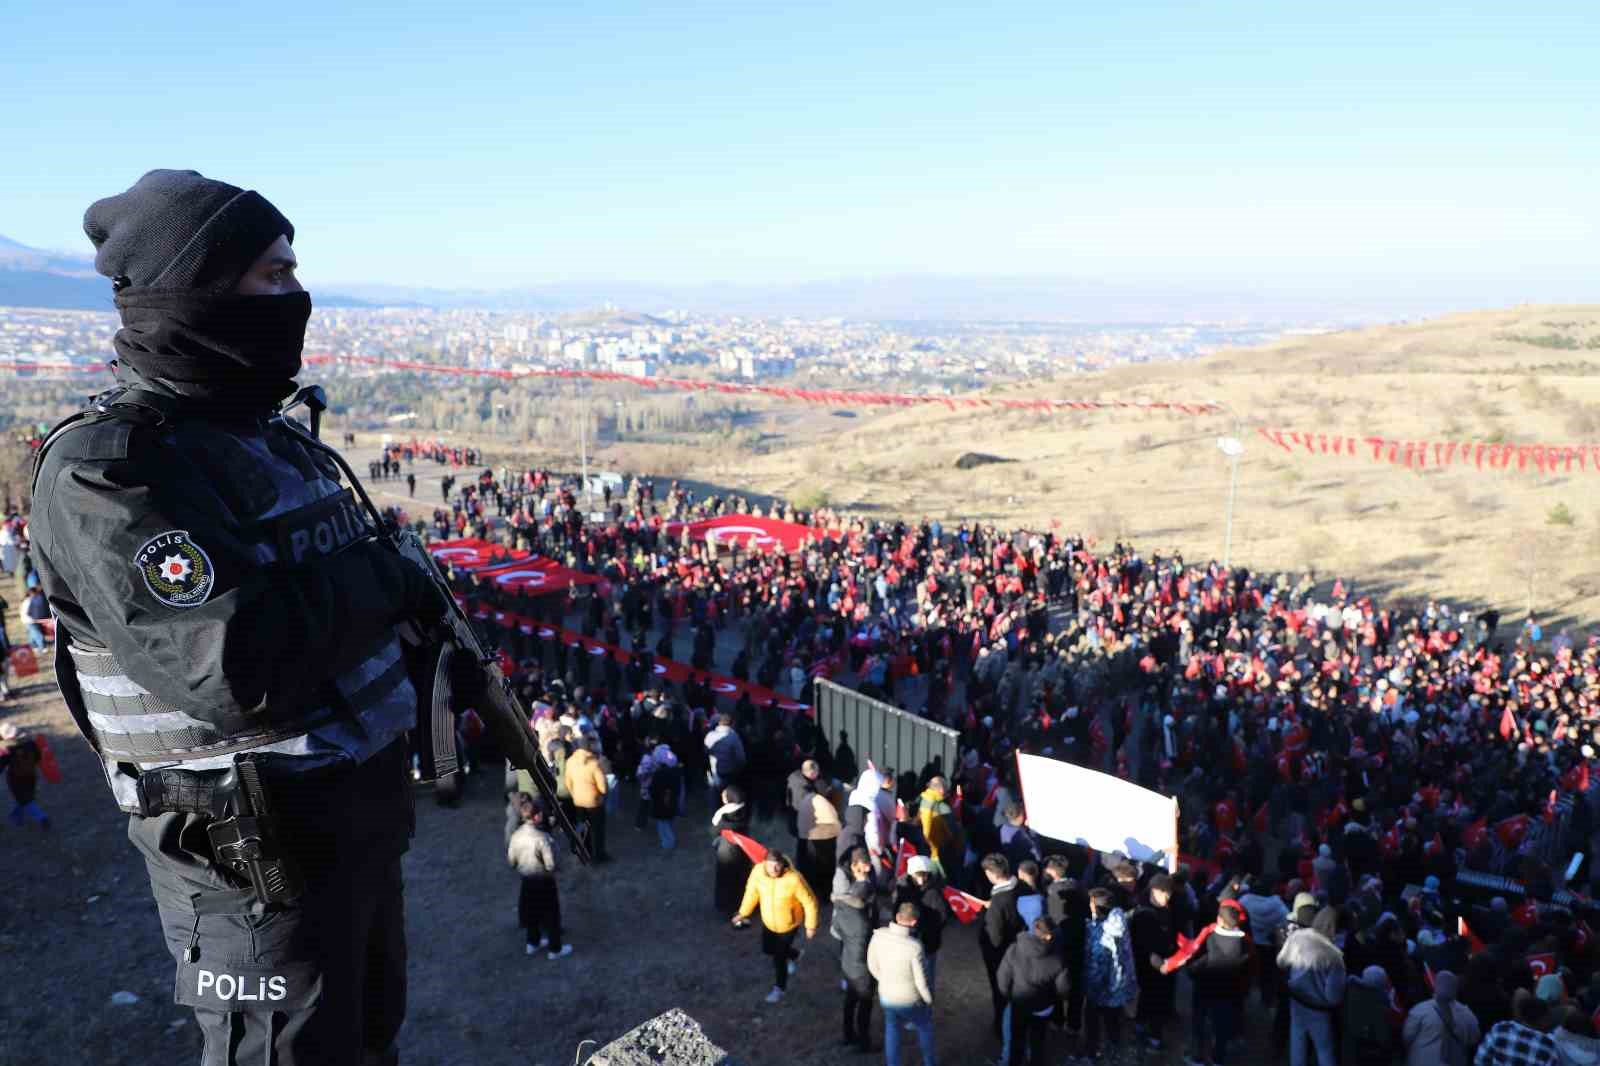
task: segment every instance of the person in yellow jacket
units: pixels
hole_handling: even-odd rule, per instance
[[[919,809],[920,823],[924,838],[930,848],[932,860],[941,876],[948,880],[953,879],[952,872],[959,873],[964,857],[965,844],[962,829],[946,798],[948,785],[944,777],[934,776],[920,794]]]
[[[588,738],[580,738],[566,761],[563,773],[565,783],[578,817],[587,828],[589,846],[597,862],[611,861],[606,846],[606,797],[608,786],[606,767],[595,751],[599,742]]]
[[[748,925],[750,916],[759,909],[762,926],[762,952],[772,958],[775,983],[765,1002],[772,1004],[782,1002],[788,978],[793,973],[801,953],[794,948],[794,940],[803,926],[807,941],[814,937],[819,923],[819,909],[816,897],[804,878],[795,870],[788,857],[777,851],[769,851],[765,860],[753,867],[747,881],[742,902],[733,924],[741,928]]]

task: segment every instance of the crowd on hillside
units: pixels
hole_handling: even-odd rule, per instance
[[[1078,1030],[1091,1053],[1119,1034],[1122,1013],[1139,1020],[1142,1039],[1159,1040],[1172,1016],[1171,972],[1189,973],[1194,1047],[1222,1062],[1248,988],[1273,1012],[1279,1049],[1296,1033],[1292,1061],[1329,1062],[1334,1035],[1365,1061],[1600,1062],[1591,1016],[1600,1005],[1588,901],[1593,849],[1597,796],[1590,779],[1600,721],[1600,643],[1528,624],[1506,633],[1494,613],[1471,614],[1438,602],[1397,612],[1343,587],[1089,543],[1053,532],[867,521],[773,505],[765,514],[812,527],[815,540],[798,553],[723,550],[665,531],[670,521],[759,510],[737,496],[697,499],[682,487],[639,479],[599,504],[580,502],[575,484],[544,471],[483,471],[421,525],[440,538],[472,534],[541,553],[606,579],[608,591],[573,602],[506,591],[457,571],[454,586],[467,603],[561,620],[628,652],[627,661],[583,655],[515,629],[498,631],[561,764],[578,743],[616,778],[640,785],[639,820],[655,819],[667,847],[684,798],[701,781],[733,785],[711,803],[720,821],[790,812],[795,853],[744,873],[731,852],[718,903],[761,916],[779,1000],[798,931],[812,932],[826,907],[846,948],[846,1034],[860,1043],[864,980],[892,983],[850,960],[855,911],[913,902],[921,911],[879,915],[889,935],[919,940],[932,991],[943,893],[881,880],[896,840],[911,840],[927,879],[981,899],[1037,897],[1017,921],[990,901],[981,940],[995,998],[994,1025],[1014,1057],[1046,1030],[1031,1020],[1040,1010]],[[1181,798],[1185,866],[1169,876],[1031,837],[1014,799],[1014,751],[1042,754],[1113,772]],[[900,767],[884,785],[901,817],[885,819],[867,770],[849,749],[832,750],[807,716],[717,695],[696,672],[684,685],[660,685],[650,665],[679,648],[694,671],[718,670],[806,700],[813,677],[830,676],[961,730],[961,766]],[[862,828],[870,890],[853,891],[851,826]],[[715,751],[738,748],[732,773]],[[1059,978],[1067,1007],[1044,989]],[[919,1003],[900,983],[892,1002]],[[911,953],[891,942],[877,956]]]

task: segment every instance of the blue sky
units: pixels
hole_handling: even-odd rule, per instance
[[[0,232],[38,247],[87,248],[78,226],[84,206],[159,166],[188,167],[263,191],[295,221],[307,279],[494,287],[560,279],[785,281],[905,273],[1067,275],[1115,279],[1332,286],[1409,276],[1508,283],[1506,301],[1558,297],[1600,280],[1600,91],[1592,3],[1455,5],[1210,3],[940,5],[844,4],[544,5],[348,4],[259,3],[253,9],[19,1],[0,10]]]

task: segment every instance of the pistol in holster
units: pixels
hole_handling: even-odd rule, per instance
[[[138,788],[141,810],[146,817],[166,813],[192,813],[210,816],[206,829],[216,865],[248,881],[261,905],[292,904],[304,893],[304,881],[297,864],[287,854],[282,841],[280,819],[275,815],[254,753],[235,755],[232,769],[216,771],[151,770],[139,775]]]

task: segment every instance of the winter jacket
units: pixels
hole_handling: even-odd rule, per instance
[[[1464,1066],[1471,1062],[1473,1050],[1481,1035],[1478,1020],[1469,1008],[1458,1001],[1452,1002],[1447,1009],[1431,998],[1412,1008],[1405,1021],[1402,1032],[1406,1053],[1406,1066]],[[1446,1039],[1446,1017],[1454,1038]],[[1447,1046],[1455,1048],[1454,1057],[1447,1057]],[[1598,1059],[1579,1061],[1600,1063]]]
[[[1095,1006],[1122,1007],[1133,1001],[1137,993],[1131,939],[1128,932],[1126,916],[1122,910],[1114,908],[1100,919],[1087,918],[1084,951],[1084,989],[1087,1001]]]
[[[943,895],[944,881],[935,873],[930,876],[926,886],[919,888],[909,875],[897,882],[894,901],[895,909],[903,902],[916,902],[920,908],[920,916],[915,933],[930,956],[937,955],[942,945],[942,932],[952,914],[949,905]]]
[[[877,923],[877,908],[873,902],[856,899],[846,894],[832,896],[833,912],[831,927],[841,940],[841,973],[847,980],[858,981],[868,977],[867,958],[868,946]]]
[[[767,875],[765,863],[758,863],[751,870],[738,914],[742,918],[747,918],[759,909],[763,927],[775,933],[789,933],[803,924],[808,933],[814,933],[819,923],[819,910],[816,898],[805,879],[793,868],[788,868],[777,879]]]
[[[508,862],[523,878],[552,876],[558,870],[553,838],[549,834],[529,823],[524,823],[512,833],[508,846]]]
[[[1004,883],[992,887],[988,907],[984,909],[982,925],[979,934],[980,951],[987,967],[993,968],[998,966],[1009,948],[1022,933],[1026,932],[1017,905],[1017,891],[1019,882],[1014,878]]]
[[[707,734],[704,744],[709,754],[712,773],[724,781],[742,771],[746,764],[746,755],[742,739],[732,727],[719,725]]]
[[[1275,934],[1288,918],[1289,912],[1282,899],[1274,895],[1251,892],[1239,897],[1239,902],[1245,909],[1248,916],[1249,933],[1255,944],[1263,947],[1273,945]]]
[[[878,771],[869,768],[861,772],[856,786],[849,796],[838,847],[842,856],[851,847],[863,843],[873,854],[886,854],[891,847],[894,827],[894,801],[892,795],[882,790],[882,777]]]
[[[1128,918],[1137,978],[1143,987],[1161,975],[1151,966],[1149,960],[1152,953],[1164,959],[1177,951],[1176,924],[1172,906],[1158,907],[1147,901],[1134,909]]]
[[[840,824],[838,814],[834,806],[824,794],[814,792],[808,796],[808,802],[802,802],[797,812],[797,826],[800,838],[806,840],[834,840],[840,835]]]
[[[1329,1014],[1343,1001],[1346,984],[1344,956],[1333,942],[1313,929],[1304,928],[1290,933],[1277,957],[1277,966],[1286,972],[1287,988],[1295,1010]]]
[[[928,979],[926,954],[922,944],[909,928],[896,923],[874,931],[868,946],[867,965],[869,973],[878,983],[879,1000],[885,1007],[907,1007],[921,1004],[932,1005],[933,998]]]
[[[596,756],[588,750],[578,749],[568,756],[564,772],[566,785],[575,806],[582,809],[595,809],[604,804],[607,787],[606,777]]]
[[[1197,1001],[1204,1003],[1242,1002],[1247,990],[1253,947],[1242,930],[1226,930],[1215,926],[1206,938],[1199,951],[1184,967],[1194,985]]]
[[[932,860],[948,877],[952,870],[959,871],[964,859],[964,845],[960,828],[949,805],[945,801],[927,789],[920,794],[919,818],[923,835],[932,853]]]
[[[1030,933],[1020,936],[1005,953],[996,974],[997,987],[1006,1000],[1021,1010],[1032,1012],[1044,1010],[1067,996],[1070,984],[1066,962],[1054,944],[1043,941]]]

